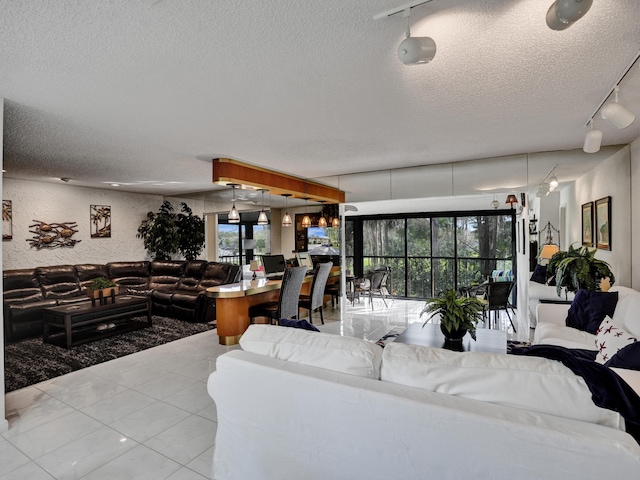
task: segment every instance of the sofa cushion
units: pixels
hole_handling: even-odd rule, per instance
[[[76,297],[82,295],[75,269],[73,265],[59,265],[61,266],[40,267],[36,268],[36,274],[45,298],[46,299],[62,299],[72,297]]]
[[[613,368],[620,368],[632,370],[640,370],[640,342],[634,342],[623,347],[604,364],[606,367]]]
[[[548,359],[476,352],[455,352],[443,349],[391,343],[384,348],[381,375],[382,381],[405,385],[445,394],[452,395],[598,424],[624,430],[624,422],[619,414],[596,406],[591,399],[591,393],[584,380],[559,362]]]
[[[152,289],[163,290],[172,290],[176,289],[180,280],[184,273],[185,263],[184,261],[160,261],[156,260],[151,262],[151,275],[149,283],[149,287]]]
[[[611,359],[623,348],[633,343],[638,342],[638,338],[633,335],[621,326],[616,325],[613,319],[607,316],[596,333],[595,343],[598,353],[596,357],[596,363],[604,364]]]
[[[630,332],[635,338],[640,338],[640,293],[630,288],[617,286],[611,288],[610,292],[618,292],[619,296],[618,303],[612,318],[615,324]]]
[[[618,300],[618,292],[598,292],[581,289],[577,291],[569,309],[566,321],[566,325],[584,331],[595,334],[606,316],[613,317]]]
[[[241,275],[242,270],[240,266],[228,263],[220,262],[210,262],[207,266],[199,285],[199,289],[203,290],[212,287],[225,284],[238,282]]]
[[[246,351],[301,364],[308,365],[343,373],[375,379],[379,378],[382,350],[378,345],[357,338],[271,325],[256,325],[250,325],[240,340],[241,347]]]
[[[530,280],[537,283],[541,284],[545,284],[546,282],[546,276],[547,266],[545,265],[541,265],[537,264],[535,268]]]
[[[534,338],[532,343],[535,345],[540,344],[563,346],[567,348],[575,348],[597,350],[595,343],[596,336],[587,332],[548,322],[540,322],[537,326],[534,332]]]
[[[81,290],[85,291],[88,285],[96,278],[100,277],[109,278],[109,272],[107,266],[102,264],[79,264],[75,265],[76,275],[77,275]]]
[[[208,261],[196,260],[194,261],[190,261],[186,263],[183,275],[178,282],[177,289],[183,291],[192,291],[197,293],[198,289],[198,285],[203,276],[205,270],[208,263]]]

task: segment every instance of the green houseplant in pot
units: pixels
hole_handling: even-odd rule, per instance
[[[609,285],[615,284],[615,278],[608,263],[595,258],[596,249],[591,250],[587,247],[575,248],[569,246],[568,252],[557,252],[550,260],[547,269],[547,276],[555,276],[557,293],[560,297],[563,288],[570,292],[575,292],[580,289],[584,289],[593,291],[598,290],[602,279],[609,278]]]
[[[119,292],[119,286],[114,282],[104,277],[97,277],[87,286],[86,293],[89,298],[96,299],[100,297],[101,290],[104,297],[110,296],[112,291],[116,296]]]
[[[461,341],[464,336],[468,331],[474,340],[476,339],[476,324],[483,319],[483,312],[484,306],[481,301],[473,297],[468,297],[460,296],[452,289],[445,292],[440,296],[428,300],[420,314],[420,318],[425,313],[429,314],[430,318],[435,315],[439,315],[441,328],[446,340],[452,341]],[[423,327],[428,321],[424,322]]]

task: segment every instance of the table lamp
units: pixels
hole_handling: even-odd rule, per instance
[[[250,263],[250,269],[253,273],[252,280],[256,280],[256,271],[260,270],[259,269],[258,261],[256,260],[251,260]]]

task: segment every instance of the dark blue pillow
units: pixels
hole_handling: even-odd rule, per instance
[[[566,325],[595,335],[598,328],[606,316],[613,317],[618,298],[618,292],[598,292],[581,289],[576,294],[569,309],[566,321]]]
[[[604,364],[607,367],[615,367],[636,370],[640,370],[640,340],[639,342],[635,342],[628,345],[619,350],[611,359]]]
[[[279,325],[281,326],[297,328],[314,331],[321,331],[306,320],[279,319]]]
[[[547,266],[545,265],[536,265],[536,266],[530,280],[537,283],[544,284],[545,284],[546,280],[546,276]]]

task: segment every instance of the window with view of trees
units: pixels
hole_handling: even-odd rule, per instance
[[[514,264],[514,234],[513,215],[500,212],[473,212],[460,214],[426,214],[419,216],[351,217],[347,219],[345,227],[345,250],[347,269],[358,276],[382,266],[391,268],[390,284],[392,295],[414,298],[428,298],[451,288],[456,289],[484,281],[495,269],[510,270]]]

